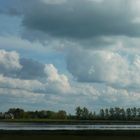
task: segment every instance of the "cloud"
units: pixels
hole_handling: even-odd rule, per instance
[[[14,78],[6,77],[2,75],[0,75],[0,101],[3,100],[5,100],[5,104],[4,102],[3,105],[11,103],[22,104],[22,105],[26,104],[33,103],[43,102],[46,95],[44,92],[45,91],[45,87],[42,83],[37,80],[26,80]]]
[[[48,49],[45,48],[42,44],[37,41],[32,41],[34,42],[29,41],[26,39],[24,39],[18,36],[12,35],[3,35],[5,36],[0,36],[0,49],[11,50],[9,51],[14,50],[15,50],[19,52],[20,51],[21,51],[23,55],[26,52],[35,53],[37,52],[42,53],[44,52],[47,53]]]
[[[139,92],[140,90],[138,86],[140,82],[139,77],[139,69],[140,57],[138,54],[132,57],[131,61],[126,58],[121,56],[118,52],[109,51],[105,50],[99,51],[100,50],[92,51],[79,49],[69,53],[69,60],[67,61],[69,65],[68,69],[78,80],[71,79],[66,75],[62,73],[59,73],[58,69],[52,64],[43,64],[39,62],[33,60],[20,58],[20,55],[16,52],[9,52],[2,50],[0,51],[5,53],[7,58],[12,55],[13,56],[18,56],[18,59],[9,59],[12,60],[9,64],[8,69],[12,69],[14,68],[9,66],[12,64],[14,65],[13,60],[14,61],[19,64],[18,71],[15,69],[14,78],[9,70],[9,74],[5,75],[3,70],[0,75],[0,101],[6,100],[6,104],[11,105],[17,106],[25,106],[25,104],[29,106],[32,104],[38,104],[38,107],[47,105],[53,108],[58,107],[64,107],[71,111],[70,107],[74,108],[78,105],[86,106],[90,108],[94,105],[96,109],[102,106],[114,106],[118,104],[122,106],[129,105],[131,106],[134,102],[137,102],[136,105],[140,105],[138,101],[140,98]],[[1,59],[4,65],[8,64],[6,60],[5,59]],[[34,71],[36,72],[31,73],[31,67]],[[3,106],[5,106],[5,103],[2,102]],[[128,63],[132,63],[129,67]]]
[[[29,91],[18,89],[12,89],[4,88],[0,88],[0,95],[2,100],[4,97],[5,97],[7,101],[8,102],[6,102],[8,106],[9,102],[13,104],[16,103],[16,104],[20,104],[21,106],[21,103],[24,107],[24,104],[28,104],[31,103],[31,104],[35,103],[35,104],[39,102],[39,103],[44,101],[45,95],[45,94],[36,93]],[[2,104],[5,105],[5,103]]]
[[[80,82],[102,83],[108,84],[119,88],[138,88],[140,83],[140,76],[139,78],[140,72],[139,74],[140,69],[139,64],[140,66],[140,54],[138,53],[132,53],[128,52],[125,54],[119,50],[120,51],[101,50],[103,51],[95,50],[97,51],[89,50],[77,49],[77,52],[75,49],[70,52],[69,53],[67,60],[67,67],[70,73]]]
[[[49,88],[49,90],[53,90],[58,93],[65,92],[70,88],[69,81],[67,76],[63,74],[59,74],[58,70],[57,70],[53,64],[43,64],[37,61],[30,59],[21,58],[19,54],[16,52],[12,52],[14,51],[9,52],[4,50],[0,50],[0,72],[1,76],[0,77],[1,85],[8,88],[8,87],[16,89],[17,88],[23,89],[27,87],[28,90],[35,88],[39,86],[40,87],[39,90],[41,90]],[[32,87],[29,85],[33,85]],[[44,85],[44,89],[43,87]]]
[[[0,19],[4,19],[6,13],[8,15],[2,23],[1,28],[6,23],[10,22],[4,26],[7,29],[1,30],[0,37],[0,47],[7,50],[0,50],[0,101],[3,101],[3,98],[7,99],[7,102],[14,104],[17,100],[23,104],[32,102],[36,103],[39,98],[39,102],[38,106],[61,107],[75,107],[79,104],[90,108],[93,106],[100,107],[102,106],[133,105],[134,101],[136,105],[139,105],[140,94],[140,90],[139,86],[140,82],[140,46],[140,36],[139,11],[140,3],[136,0],[119,0],[115,1],[109,0],[23,0],[4,0],[6,1],[0,0],[0,12],[3,13]],[[9,26],[10,23],[12,25],[17,22],[17,26]],[[61,57],[63,55],[63,61],[56,59]],[[56,65],[52,59],[59,61]],[[13,27],[17,27],[15,31]],[[58,57],[56,53],[60,53]],[[18,50],[16,51],[11,51],[9,50]],[[66,63],[67,68],[64,67]],[[67,59],[65,61],[65,55]]]
[[[41,63],[40,63],[37,61],[30,59],[21,58],[20,61],[21,66],[22,64],[22,69],[17,73],[17,77],[23,79],[21,78],[26,79],[40,79],[45,77],[46,76],[44,71],[45,65]]]
[[[5,75],[9,75],[10,72],[13,76],[13,73],[16,71],[18,71],[22,69],[22,65],[20,64],[20,60],[19,60],[20,58],[18,53],[14,51],[10,52],[6,52],[5,50],[0,50],[0,73],[4,74]]]
[[[69,89],[70,89],[70,84],[67,76],[63,74],[60,74],[53,64],[43,64],[37,61],[23,58],[20,58],[20,55],[16,52],[8,52],[4,50],[0,50],[0,59],[1,57],[0,64],[0,70],[1,68],[0,75],[0,95],[7,97],[7,101],[8,100],[12,98],[13,101],[17,98],[29,101],[35,101],[38,99],[42,100],[42,102],[47,102],[47,96],[54,95],[60,95],[64,93],[67,94]]]
[[[53,49],[59,46],[55,44],[49,44],[56,41],[53,40],[58,40],[57,43],[64,44],[65,47],[69,46],[71,46],[73,42],[78,42],[78,45],[83,46],[86,48],[90,47],[91,48],[97,48],[101,49],[108,46],[114,47],[113,44],[115,40],[111,41],[110,38],[114,38],[116,37],[120,38],[124,36],[127,37],[139,37],[140,33],[139,27],[140,25],[138,22],[139,16],[139,9],[140,3],[136,0],[119,0],[115,1],[107,0],[64,0],[32,0],[26,1],[18,0],[20,1],[14,0],[9,1],[5,0],[7,1],[1,2],[2,6],[0,8],[5,13],[9,10],[8,14],[10,14],[10,10],[14,8],[15,13],[20,13],[18,14],[21,23],[20,26],[22,26],[21,34],[22,37],[33,41],[33,40],[40,41],[42,44],[48,48],[50,45]],[[17,42],[24,42],[20,39],[18,39]],[[39,43],[41,50],[44,50]],[[30,47],[32,46],[26,41]],[[16,39],[10,38],[14,40]]]
[[[28,91],[32,91],[36,92],[39,91],[43,91],[44,89],[43,84],[37,80],[25,80],[12,78],[8,77],[4,77],[3,75],[0,75],[0,87],[3,88],[11,89],[9,88],[14,89],[19,89]]]
[[[57,93],[61,92],[59,93],[68,93],[71,87],[70,86],[69,80],[68,79],[66,75],[62,74],[58,74],[58,72],[56,68],[51,64],[47,65],[45,67],[45,72],[47,76],[47,83],[48,81],[47,86],[49,91],[52,91]]]
[[[112,87],[108,86],[104,86],[104,88],[103,88],[100,90],[99,90],[101,93],[101,95],[99,99],[100,103],[105,105],[106,106],[114,106],[114,107],[116,106],[131,107],[134,105],[135,102],[135,106],[139,106],[138,100],[140,99],[140,95],[139,92],[131,91],[130,91],[126,89],[116,89]]]
[[[107,35],[119,35],[134,36],[138,36],[140,35],[139,24],[132,23],[132,21],[135,17],[135,14],[138,12],[135,10],[133,10],[133,6],[137,5],[136,4],[136,0],[133,2],[130,0],[126,1],[124,0],[120,0],[113,2],[110,0],[102,1],[98,1],[100,2],[88,0],[88,1],[84,0],[80,0],[62,1],[52,1],[50,5],[50,1],[46,0],[44,5],[44,1],[34,1],[30,0],[28,3],[28,7],[26,2],[25,1],[23,5],[22,11],[18,9],[24,15],[23,22],[24,27],[28,29],[34,30],[38,30],[50,35],[59,37],[78,38],[87,38],[96,36]]]
[[[118,1],[106,0],[69,0],[35,0],[25,1],[19,0],[23,7],[19,7],[19,2],[12,0],[12,2],[3,2],[3,8],[7,4],[8,10],[13,9],[22,15],[23,15],[23,20],[22,25],[26,28],[32,31],[36,30],[43,32],[52,36],[72,38],[74,39],[89,38],[97,36],[115,35],[134,36],[140,36],[139,24],[132,22],[134,19],[139,18],[139,4],[137,0],[116,0]]]
[[[68,0],[40,0],[46,4],[61,4],[66,2]]]
[[[14,51],[9,51],[9,52],[4,50],[0,50],[0,74],[3,74],[5,76],[17,78],[24,79],[36,79],[43,78],[45,76],[45,72],[44,71],[45,65],[34,60],[22,58],[21,59],[18,53]]]

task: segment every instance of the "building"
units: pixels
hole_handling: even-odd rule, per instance
[[[11,113],[5,113],[4,116],[5,119],[14,119],[14,115]]]

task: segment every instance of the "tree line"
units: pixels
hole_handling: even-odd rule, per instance
[[[87,108],[83,107],[84,108],[78,107],[76,109],[76,117],[79,121],[79,119],[82,120],[140,120],[140,108],[132,107],[134,108],[126,108],[126,109],[118,107],[110,108],[100,109],[98,113],[94,112],[90,112]]]
[[[140,120],[140,108],[132,107],[134,108],[125,108],[127,109],[117,107],[111,108],[100,109],[98,112],[94,111],[89,111],[89,109],[85,107],[79,107],[81,106],[77,107],[76,107],[74,115],[68,114],[67,113],[65,110],[61,110],[57,111],[58,112],[48,110],[34,111],[24,111],[23,109],[17,108],[10,108],[7,112],[1,113],[0,114],[0,119],[53,119],[70,120]]]

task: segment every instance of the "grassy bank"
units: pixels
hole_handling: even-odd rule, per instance
[[[30,139],[39,140],[56,140],[60,139],[61,140],[95,140],[136,140],[140,139],[140,132],[138,131],[0,131],[0,140],[7,140],[11,139],[18,140],[32,140]]]
[[[10,120],[12,119],[7,120],[9,119],[3,119],[5,120],[0,120],[0,122],[6,122],[13,123],[11,122],[16,123],[40,123],[55,124],[61,124],[59,125],[64,124],[68,124],[66,125],[71,124],[140,124],[140,121],[128,121],[112,120],[62,120],[46,119],[16,119]]]

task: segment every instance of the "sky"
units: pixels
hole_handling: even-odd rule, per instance
[[[139,107],[140,105],[140,21],[140,0],[0,0],[0,111],[5,111],[12,107],[19,107],[28,110],[58,110],[63,109],[69,112],[74,112],[74,109],[78,106],[86,107],[92,110],[109,107]]]

